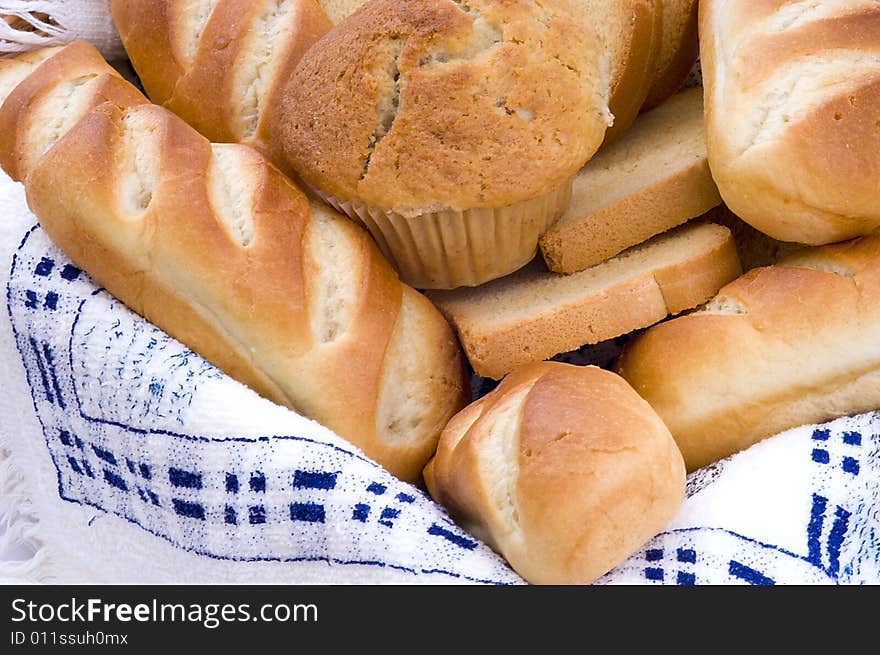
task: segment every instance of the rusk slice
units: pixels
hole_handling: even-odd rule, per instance
[[[597,264],[649,238],[702,214],[722,202],[708,167],[703,116],[702,89],[698,87],[680,93],[656,109],[639,117],[629,132],[619,141],[604,149],[582,169],[575,179],[571,202],[563,215],[540,239],[540,249],[550,269],[562,273],[572,273]]]
[[[667,316],[697,306],[710,298],[723,286],[740,275],[741,270],[731,232],[725,227],[708,223],[683,226],[635,247],[606,262],[576,274],[565,276],[546,271],[539,260],[511,275],[479,287],[430,292],[429,296],[454,325],[475,372],[482,376],[498,379],[519,365],[548,358],[586,344],[597,343],[656,323]]]

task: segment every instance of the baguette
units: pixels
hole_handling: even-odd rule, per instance
[[[327,207],[315,205],[257,152],[245,146],[212,144],[166,109],[153,105],[113,71],[92,46],[81,42],[0,64],[0,88],[15,88],[0,106],[0,162],[9,175],[24,181],[29,205],[55,243],[100,284],[136,311],[234,377],[268,398],[325,424],[404,480],[417,480],[447,420],[464,404],[464,383],[460,354],[449,326],[424,297],[401,283],[365,232]]]
[[[268,139],[264,117],[277,99],[279,88],[290,75],[306,50],[333,26],[315,0],[187,0],[110,0],[113,18],[132,63],[152,101],[170,109],[212,141],[245,143],[265,152]]]
[[[558,273],[574,273],[599,263],[658,234],[703,214],[722,202],[707,164],[703,115],[702,88],[695,88],[680,93],[656,109],[639,117],[629,132],[619,141],[602,149],[578,174],[574,181],[571,201],[562,217],[543,234],[539,242],[541,252],[549,268]]]
[[[689,471],[702,467],[786,429],[880,408],[880,237],[873,236],[835,245],[802,249],[783,259],[778,265],[753,270],[727,286],[702,310],[655,326],[627,344],[616,368],[650,404],[666,422],[682,451]]]
[[[684,226],[631,249],[604,263],[569,276],[547,272],[538,261],[512,275],[475,288],[430,292],[429,296],[454,325],[473,368],[478,375],[497,379],[520,365],[545,359],[587,344],[594,344],[653,324],[667,317],[705,302],[723,286],[741,273],[733,241],[727,228],[706,224]]]
[[[880,177],[880,3],[861,0],[816,3],[746,0],[731,1],[703,0],[700,14],[702,67],[706,94],[707,141],[709,164],[724,201],[740,218],[777,240],[819,245],[870,233],[880,225],[880,206],[877,181]]]
[[[510,374],[499,387],[455,416],[443,432],[436,456],[425,469],[425,480],[433,498],[446,506],[462,525],[498,550],[521,576],[534,584],[585,584],[593,581],[633,553],[672,519],[683,499],[685,480],[683,460],[668,430],[653,410],[620,377],[602,369],[547,362],[528,365]]]

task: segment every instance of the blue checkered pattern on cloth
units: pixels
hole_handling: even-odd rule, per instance
[[[257,396],[136,315],[96,285],[55,247],[25,208],[21,188],[0,177],[0,266],[7,309],[0,317],[0,363],[5,371],[0,406],[3,424],[0,457],[17,472],[1,484],[15,488],[16,510],[31,517],[26,536],[42,546],[23,577],[66,582],[441,582],[506,584],[522,582],[497,555],[453,523],[442,509],[416,488],[395,479],[346,442],[319,425]],[[842,583],[878,581],[878,417],[868,415],[786,433],[690,477],[688,499],[674,522],[641,551],[600,581],[606,583],[694,584],[709,583]],[[0,497],[0,514],[11,507]]]

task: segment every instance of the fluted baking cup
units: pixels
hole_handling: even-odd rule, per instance
[[[319,195],[333,207],[360,222],[369,230],[385,255],[396,267],[402,280],[413,287],[425,289],[450,289],[462,286],[475,286],[503,276],[518,269],[534,257],[539,237],[564,210],[570,199],[573,180],[569,180],[547,194],[498,208],[476,208],[460,211],[448,209],[411,216],[333,197],[316,190]]]

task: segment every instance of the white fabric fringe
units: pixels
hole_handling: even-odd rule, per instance
[[[78,39],[84,39],[95,45],[108,60],[113,61],[126,58],[125,52],[111,17],[107,0],[0,0],[0,17],[21,19],[26,25],[13,26],[6,20],[0,20],[0,56],[21,52],[40,47],[65,44]]]
[[[40,534],[39,520],[34,513],[34,507],[26,488],[25,479],[15,467],[12,458],[12,452],[0,441],[0,584],[18,584],[51,582],[53,578],[51,560],[48,551]],[[26,553],[28,557],[7,559],[8,555]]]

